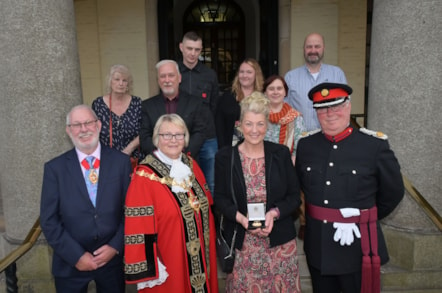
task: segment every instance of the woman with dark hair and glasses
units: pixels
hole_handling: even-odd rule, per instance
[[[137,284],[138,292],[177,292],[190,293],[195,291],[202,292],[218,292],[214,221],[211,209],[213,201],[202,171],[194,159],[182,152],[189,142],[189,132],[183,119],[178,114],[166,114],[159,118],[154,128],[152,140],[156,149],[137,166],[126,197],[125,218],[125,266],[126,284]]]

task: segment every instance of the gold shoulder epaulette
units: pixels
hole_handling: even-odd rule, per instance
[[[301,138],[304,138],[315,134],[321,131],[320,127],[319,129],[314,130],[310,131],[306,131],[301,133]]]
[[[360,128],[359,131],[363,133],[380,139],[386,140],[388,137],[387,135],[382,132],[378,131],[375,131],[364,128]]]

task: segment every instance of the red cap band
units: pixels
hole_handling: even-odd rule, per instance
[[[313,103],[320,103],[335,99],[337,98],[346,97],[350,94],[349,93],[343,89],[339,88],[336,88],[332,89],[323,89],[320,91],[313,93]]]

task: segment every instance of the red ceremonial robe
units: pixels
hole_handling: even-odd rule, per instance
[[[213,201],[201,169],[193,159],[183,154],[181,160],[193,170],[192,187],[189,192],[172,193],[171,188],[172,181],[169,175],[170,169],[153,155],[149,155],[135,171],[126,196],[125,219],[125,269],[126,283],[131,284],[158,279],[157,256],[164,265],[169,275],[165,282],[152,288],[146,288],[138,292],[180,292],[184,293],[199,292],[218,292],[216,253],[215,241],[216,237],[214,220],[211,209]],[[189,198],[197,196],[197,205],[189,205]]]

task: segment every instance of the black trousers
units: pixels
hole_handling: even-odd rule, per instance
[[[312,281],[313,292],[316,293],[360,293],[361,289],[361,270],[350,274],[338,275],[322,275],[320,270],[309,265],[309,269]]]

